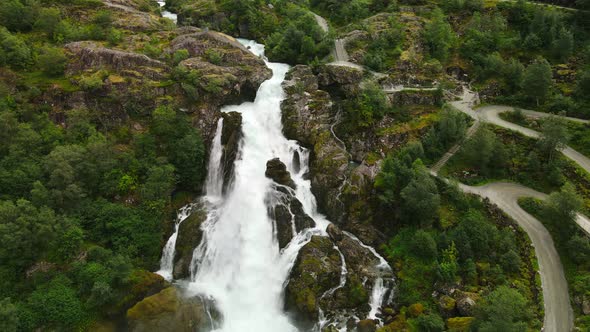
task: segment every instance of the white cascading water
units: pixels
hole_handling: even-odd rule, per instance
[[[164,278],[169,281],[172,279],[173,266],[173,262],[175,253],[176,242],[180,225],[190,214],[193,208],[193,204],[188,204],[180,209],[177,214],[174,231],[168,240],[164,247],[163,252],[161,259],[160,266],[160,270],[154,273],[160,274]]]
[[[380,261],[376,267],[379,274],[374,283],[369,303],[371,309],[367,318],[372,319],[378,319],[377,315],[380,309],[384,304],[384,300],[387,293],[389,291],[393,292],[392,285],[394,283],[392,270],[386,260],[380,255],[377,252],[373,247],[366,245],[357,237],[353,234],[345,231],[342,232],[355,241],[361,246],[371,251],[371,253]],[[386,302],[390,302],[391,295]],[[384,284],[387,282],[388,285]]]
[[[164,10],[162,12],[162,17],[164,17],[170,19],[176,24],[177,22],[177,14]],[[164,7],[166,5],[165,1],[157,1],[160,6],[160,7]]]
[[[273,72],[273,77],[262,84],[254,102],[223,108],[224,112],[241,112],[243,136],[238,159],[235,163],[233,184],[217,208],[211,212],[202,228],[204,233],[202,242],[195,250],[191,267],[192,278],[188,288],[188,292],[212,299],[222,316],[220,327],[215,331],[280,331],[284,332],[297,331],[283,310],[282,294],[285,282],[300,248],[308,242],[312,234],[324,234],[329,221],[317,213],[315,200],[310,190],[310,182],[303,178],[307,165],[307,160],[302,161],[300,169],[296,173],[293,164],[293,152],[298,151],[306,160],[308,153],[294,141],[287,140],[282,133],[280,103],[284,96],[281,84],[289,67],[284,64],[266,63]],[[297,185],[296,196],[302,202],[304,209],[316,222],[316,227],[301,232],[280,252],[273,231],[273,224],[268,216],[265,198],[271,187],[271,180],[265,177],[266,161],[277,157],[285,163]],[[263,55],[263,45],[241,40],[254,54]]]
[[[223,118],[220,118],[218,123],[209,158],[207,179],[205,189],[206,195],[204,200],[205,206],[211,210],[215,210],[215,205],[220,202],[222,193],[223,179],[223,168],[221,164],[221,159],[223,151],[221,143],[221,138],[223,126]],[[191,213],[196,204],[188,204],[177,211],[177,216],[173,234],[169,238],[164,248],[160,264],[160,270],[156,272],[169,281],[173,279],[173,263],[175,254],[176,242],[181,224]]]

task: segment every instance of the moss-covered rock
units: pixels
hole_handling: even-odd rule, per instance
[[[110,310],[109,314],[114,316],[125,312],[130,308],[143,299],[158,293],[170,285],[161,275],[143,270],[136,270],[131,273],[129,280],[130,284],[130,289],[126,292],[124,297],[120,299],[116,305]]]
[[[377,326],[374,320],[368,319],[364,319],[366,320],[362,320],[357,323],[357,328],[358,332],[375,332],[377,328]]]
[[[279,249],[283,248],[289,243],[296,233],[300,232],[304,229],[314,227],[316,222],[310,216],[306,214],[300,201],[295,197],[295,192],[289,187],[278,186],[274,185],[267,199],[269,217],[275,221],[277,238],[278,238]]]
[[[466,332],[471,330],[471,326],[475,318],[473,317],[454,317],[447,319],[446,323],[447,327],[450,332]]]
[[[445,317],[451,317],[455,315],[456,304],[456,300],[451,297],[447,295],[442,295],[439,299],[438,303],[441,314]]]
[[[189,276],[189,269],[193,254],[194,249],[198,246],[202,239],[202,235],[201,224],[206,220],[207,216],[206,210],[203,206],[199,205],[193,208],[191,215],[182,222],[179,227],[174,259],[173,275],[174,279],[182,279]]]
[[[341,268],[341,260],[339,254],[328,237],[313,236],[309,243],[304,246],[300,251],[291,272],[286,289],[285,300],[286,309],[294,313],[303,328],[310,328],[318,320],[318,313],[319,299],[327,290],[338,285]]]
[[[148,297],[138,303],[127,311],[127,319],[129,327],[131,331],[182,331],[190,332],[197,331],[203,331],[211,326],[208,313],[215,319],[219,314],[213,310],[210,304],[198,297],[188,298],[184,298],[175,287],[169,287],[156,294]]]

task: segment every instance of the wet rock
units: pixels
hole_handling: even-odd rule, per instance
[[[285,292],[285,306],[287,310],[292,312],[296,317],[296,321],[301,322],[301,327],[305,330],[309,330],[318,319],[318,309],[320,297],[328,290],[338,285],[341,268],[341,260],[339,255],[330,239],[326,237],[312,236],[311,240],[299,252],[291,272]]]
[[[204,331],[210,328],[211,324],[208,314],[208,310],[214,318],[220,315],[213,309],[211,304],[199,297],[185,298],[180,293],[175,287],[169,287],[156,294],[148,297],[138,303],[127,311],[127,319],[130,330],[135,332],[152,331],[184,331],[188,332],[199,331]]]
[[[291,240],[295,235],[295,233],[301,232],[303,229],[310,228],[315,226],[315,222],[310,216],[306,214],[300,201],[295,196],[295,192],[284,187],[275,186],[267,199],[267,206],[269,206],[269,217],[275,221],[277,238],[278,239],[279,249],[283,249]]]
[[[222,112],[223,122],[223,126],[222,130],[221,143],[223,146],[222,160],[223,170],[223,176],[224,180],[223,185],[223,191],[225,193],[233,180],[234,174],[235,163],[239,150],[239,144],[242,137],[242,117],[240,113],[236,112]]]
[[[271,179],[275,182],[282,185],[295,189],[296,185],[292,179],[290,174],[285,165],[279,158],[275,158],[268,161],[266,165],[266,169],[265,176]]]
[[[337,242],[341,241],[343,237],[343,233],[342,232],[335,224],[331,223],[332,224],[329,224],[327,228],[327,232],[332,240],[335,242]]]
[[[357,323],[357,328],[358,332],[375,332],[377,328],[377,326],[374,320],[368,319],[364,320],[362,320]]]
[[[193,254],[194,249],[200,244],[203,234],[201,228],[201,224],[207,219],[207,212],[203,206],[196,206],[193,210],[190,216],[185,219],[180,225],[176,245],[173,269],[173,275],[174,279],[181,279],[189,277],[189,269]]]
[[[301,164],[300,155],[298,151],[295,151],[293,155],[293,159],[292,161],[294,172],[297,173],[299,172],[301,168]]]

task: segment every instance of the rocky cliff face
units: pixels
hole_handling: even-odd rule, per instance
[[[334,133],[338,112],[334,106],[333,98],[344,97],[356,91],[362,78],[362,73],[357,69],[340,66],[324,66],[316,76],[308,66],[294,66],[287,75],[283,85],[288,96],[281,105],[283,126],[286,137],[297,140],[312,151],[310,163],[312,190],[317,200],[320,210],[327,215],[329,219],[360,235],[362,240],[368,243],[374,243],[378,233],[370,224],[364,222],[366,213],[356,211],[358,204],[371,189],[376,170],[365,163],[351,163],[352,156]],[[364,144],[360,149],[364,156],[374,147],[369,144]]]
[[[194,116],[194,125],[200,129],[206,142],[210,142],[214,134],[221,106],[245,101],[253,99],[260,84],[273,75],[260,58],[253,54],[233,38],[221,33],[210,31],[204,32],[195,28],[182,28],[174,30],[158,32],[158,40],[164,40],[162,55],[155,59],[140,53],[142,48],[150,40],[136,39],[127,42],[125,50],[107,48],[96,42],[76,42],[65,45],[69,58],[67,69],[67,78],[82,88],[74,91],[50,90],[42,97],[58,111],[66,112],[70,109],[83,108],[96,110],[105,123],[126,121],[130,114],[148,115],[150,111],[160,105],[167,104],[181,108]],[[173,54],[180,50],[186,50],[190,56],[180,63],[185,74],[179,75],[172,62]],[[183,77],[190,74],[192,78]]]
[[[318,79],[307,66],[296,66],[288,74],[284,83],[284,87],[287,93],[287,97],[281,105],[283,126],[286,137],[297,140],[313,151],[310,163],[310,168],[312,176],[312,190],[318,201],[319,205],[330,218],[336,221],[343,217],[341,204],[337,199],[340,188],[344,180],[349,160],[346,152],[331,132],[331,127],[334,121],[335,112],[332,108],[333,104],[330,95],[326,92],[318,89]]]
[[[207,216],[205,208],[201,205],[197,205],[192,210],[191,215],[184,220],[179,226],[178,235],[176,243],[173,270],[173,275],[174,279],[184,279],[188,277],[190,272],[189,269],[193,256],[193,252],[196,246],[201,242],[203,234],[201,228],[201,224],[206,220]]]

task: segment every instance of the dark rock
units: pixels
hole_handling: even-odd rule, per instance
[[[293,191],[284,187],[275,186],[267,199],[267,206],[269,206],[269,215],[271,219],[275,220],[276,230],[279,245],[279,249],[284,248],[294,236],[294,232],[300,232],[304,229],[314,227],[315,223],[313,219],[306,214],[300,201],[295,196]]]
[[[233,180],[234,174],[235,163],[239,150],[239,144],[243,135],[242,132],[242,117],[240,113],[236,112],[229,112],[225,113],[222,113],[223,121],[223,126],[222,130],[221,143],[223,146],[222,161],[224,182],[223,183],[223,191],[225,193]]]
[[[327,232],[332,240],[335,242],[337,242],[341,241],[343,237],[343,233],[342,232],[335,224],[331,223],[332,224],[329,224],[327,228]]]
[[[202,231],[200,227],[202,223],[206,220],[207,216],[206,210],[201,206],[197,206],[193,208],[191,215],[182,222],[179,227],[174,259],[173,275],[174,279],[181,279],[189,277],[189,267],[192,260],[193,251],[200,243],[202,239]]]
[[[456,301],[456,305],[458,313],[462,316],[472,316],[476,313],[474,311],[476,304],[475,300],[468,296],[465,296]]]
[[[282,162],[281,162],[279,158],[275,158],[268,161],[266,165],[266,169],[265,176],[271,179],[275,182],[282,185],[295,189],[296,186],[290,175],[290,174],[287,170],[286,165]]]
[[[292,162],[293,166],[294,172],[297,173],[299,172],[301,168],[301,164],[300,155],[298,151],[295,151],[294,153]]]

